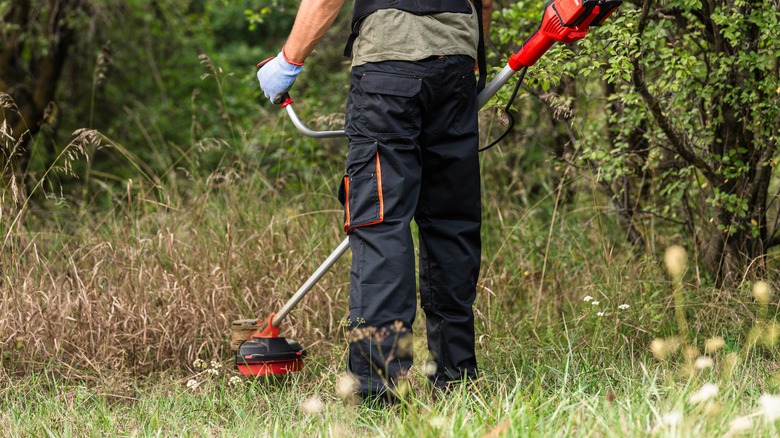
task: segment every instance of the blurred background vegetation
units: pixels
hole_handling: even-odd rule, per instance
[[[778,132],[778,1],[631,0],[603,27],[578,45],[556,47],[531,71],[516,107],[519,120],[515,136],[504,143],[498,171],[489,173],[502,181],[500,187],[522,187],[521,200],[526,203],[564,183],[567,202],[590,184],[578,185],[574,180],[594,181],[625,229],[627,239],[641,251],[653,254],[656,230],[681,235],[695,247],[696,264],[715,283],[740,281],[748,266],[762,272],[770,249],[780,243],[774,174]],[[33,207],[48,209],[38,198],[53,194],[83,206],[108,208],[127,192],[128,181],[146,181],[156,188],[237,168],[253,170],[286,183],[311,177],[311,167],[325,167],[338,174],[343,148],[336,140],[321,145],[291,133],[280,111],[264,103],[253,76],[255,62],[277,53],[293,21],[298,2],[233,0],[167,1],[1,0],[0,91],[7,96],[2,118],[8,134],[2,165],[6,191],[13,183]],[[339,126],[346,93],[348,64],[340,55],[350,16],[348,6],[307,66],[294,91],[305,120],[318,127]],[[518,44],[537,27],[543,0],[502,0],[495,3],[494,25],[489,43],[490,64],[498,70]],[[94,129],[109,140],[80,149],[85,159],[73,161],[69,174],[45,181],[77,128]],[[503,130],[500,106],[512,87],[506,87],[483,114],[488,138]]]

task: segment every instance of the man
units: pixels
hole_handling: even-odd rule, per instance
[[[351,266],[349,324],[351,328],[348,369],[359,381],[359,394],[365,399],[394,399],[398,385],[412,365],[410,334],[416,310],[415,252],[409,223],[414,219],[419,229],[419,278],[421,305],[426,317],[428,344],[434,366],[425,366],[432,383],[442,390],[477,377],[473,311],[480,260],[480,233],[481,215],[478,153],[477,86],[475,71],[481,29],[487,35],[492,0],[476,1],[476,7],[467,0],[418,1],[414,0],[357,0],[347,52],[352,54],[352,70],[345,129],[349,142],[346,170],[339,197],[345,208],[345,225],[353,257]],[[302,0],[293,28],[280,54],[258,70],[258,78],[266,96],[274,103],[280,103],[303,67],[305,61],[335,19],[345,0]]]

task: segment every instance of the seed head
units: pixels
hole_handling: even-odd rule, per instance
[[[342,400],[349,401],[354,400],[357,389],[358,391],[359,383],[356,377],[348,373],[340,375],[337,379],[335,385],[335,389],[336,393]]]
[[[702,370],[714,367],[714,363],[713,359],[707,356],[701,356],[696,359],[694,363],[694,367],[697,369]]]
[[[687,268],[687,252],[680,246],[674,245],[666,248],[664,259],[665,264],[668,271],[673,278],[679,280]]]
[[[688,401],[693,404],[699,404],[704,402],[716,396],[718,392],[718,386],[712,383],[708,383],[703,385],[700,389],[689,396]]]
[[[242,381],[241,377],[237,376],[232,376],[229,380],[229,384],[233,386],[237,386],[241,384],[242,382]]]
[[[318,396],[313,396],[306,399],[302,402],[300,407],[302,412],[307,415],[314,415],[319,413],[323,411],[324,407],[324,403]]]
[[[659,338],[655,338],[650,344],[649,348],[652,353],[656,359],[664,361],[668,356],[670,352],[666,341]]]
[[[719,416],[722,412],[722,406],[718,403],[714,401],[710,401],[705,405],[703,410],[704,414],[710,417],[714,418]]]
[[[777,322],[773,321],[771,323],[767,324],[765,328],[761,331],[760,342],[764,345],[770,348],[775,348],[780,340],[780,326]]]
[[[752,428],[753,424],[752,418],[748,417],[739,417],[731,422],[729,431],[726,436],[729,436],[741,433],[746,431]]]
[[[762,281],[757,281],[753,286],[753,290],[752,290],[754,298],[761,304],[768,304],[772,296],[772,291],[770,286],[768,282]]]
[[[720,350],[725,346],[725,340],[721,337],[717,336],[706,340],[704,349],[706,353],[711,354]]]
[[[772,422],[779,418],[780,418],[780,396],[778,396],[767,394],[763,394],[759,400],[762,407],[761,412],[767,422]]]
[[[429,360],[425,363],[423,371],[426,376],[432,376],[436,374],[437,370],[437,365],[435,361],[433,360]]]
[[[700,354],[697,348],[689,345],[690,346],[686,346],[683,350],[683,354],[687,361],[692,362],[699,358]]]
[[[676,411],[665,414],[661,417],[661,426],[670,426],[672,427],[677,425],[681,422],[683,418],[682,413]]]
[[[667,348],[668,348],[670,353],[674,353],[678,351],[681,347],[682,343],[679,337],[674,336],[666,339],[667,344]],[[693,354],[696,355],[697,353]]]

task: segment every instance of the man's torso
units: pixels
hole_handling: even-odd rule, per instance
[[[361,65],[366,63],[392,60],[407,61],[418,61],[432,56],[455,55],[466,55],[477,59],[478,29],[477,13],[472,10],[472,14],[452,13],[440,13],[428,15],[417,15],[395,9],[382,9],[364,18],[360,28],[360,33],[353,46],[353,66]]]

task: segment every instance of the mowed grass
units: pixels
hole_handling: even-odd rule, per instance
[[[480,380],[447,394],[433,394],[426,385],[424,315],[420,312],[415,325],[415,362],[403,404],[386,409],[356,404],[345,395],[343,386],[346,343],[341,321],[347,312],[349,255],[340,260],[282,325],[282,335],[298,340],[309,350],[304,371],[271,379],[237,377],[228,343],[232,320],[267,315],[278,309],[342,239],[340,207],[334,197],[339,179],[324,169],[317,183],[289,181],[269,191],[268,180],[247,174],[193,183],[186,196],[160,196],[147,188],[115,195],[113,211],[85,214],[60,206],[46,223],[6,228],[0,313],[0,428],[5,436],[551,436],[674,436],[777,435],[778,385],[776,299],[763,304],[752,297],[752,282],[721,290],[697,285],[696,269],[688,269],[679,283],[673,282],[661,263],[665,247],[686,242],[650,229],[651,254],[640,253],[623,243],[622,232],[598,196],[582,196],[565,206],[555,191],[528,204],[512,201],[512,195],[485,184],[483,266],[476,306]],[[673,297],[679,285],[689,337],[681,337]]]

